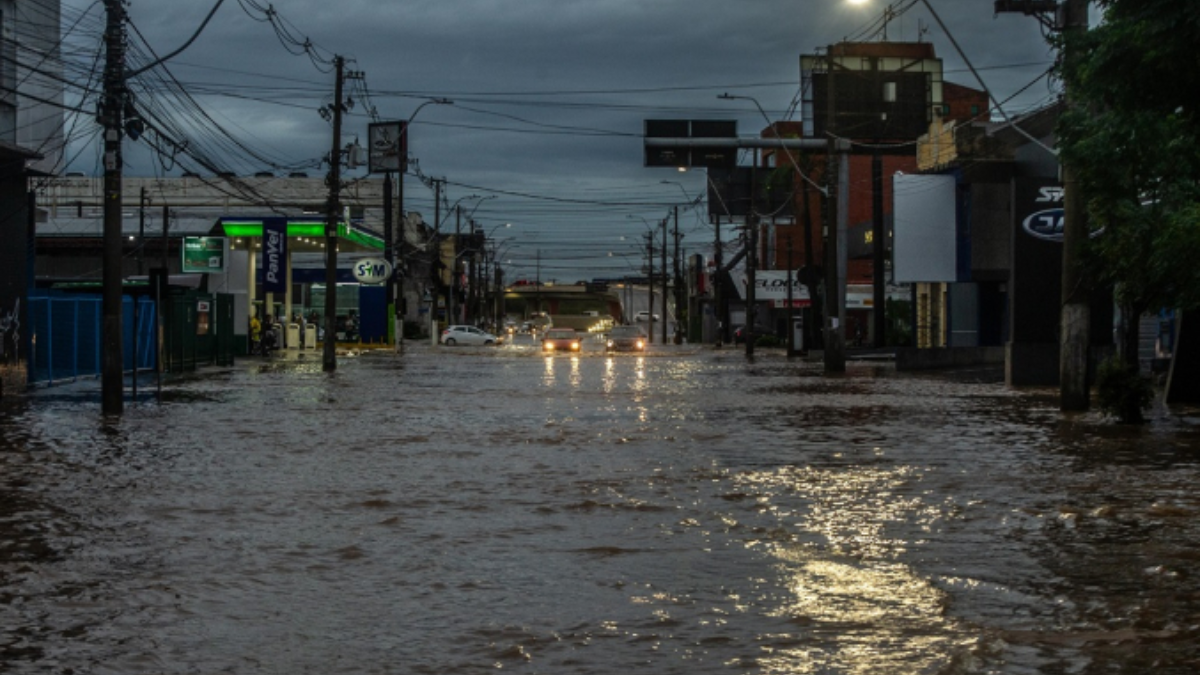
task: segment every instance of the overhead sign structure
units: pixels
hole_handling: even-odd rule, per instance
[[[751,167],[722,167],[709,169],[708,198],[710,219],[718,218],[723,219],[748,216],[752,211],[756,213],[769,213],[780,216],[793,216],[795,191],[793,184],[777,181],[772,182],[770,172],[763,170],[756,171]],[[757,188],[752,198],[752,184]]]
[[[223,237],[183,237],[181,268],[181,273],[225,273],[227,263],[228,239]]]
[[[704,168],[731,167],[736,165],[738,149],[734,147],[698,147],[693,144],[681,144],[677,146],[644,144],[644,167]],[[737,135],[737,122],[733,120],[644,120],[644,139],[735,139]]]
[[[407,138],[406,129],[407,123],[402,121],[374,123],[368,125],[368,169],[370,173],[401,172],[407,169]]]
[[[352,268],[353,275],[360,284],[367,285],[381,285],[385,283],[391,278],[393,271],[392,264],[382,258],[364,258],[355,262]]]
[[[279,217],[263,218],[262,264],[263,270],[263,291],[270,293],[278,292],[286,293],[288,289],[287,270],[287,219]]]

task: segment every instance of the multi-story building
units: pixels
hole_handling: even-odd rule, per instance
[[[831,135],[851,141],[849,165],[845,278],[848,286],[845,334],[850,345],[884,345],[884,303],[897,292],[889,287],[893,221],[893,181],[895,174],[917,172],[917,140],[938,120],[963,123],[987,119],[989,110],[986,92],[944,81],[942,63],[932,44],[891,42],[843,43],[831,45],[824,54],[802,56],[803,122],[779,122],[761,132],[763,139],[795,137],[826,138]],[[760,237],[764,267],[784,270],[790,266],[796,270],[823,268],[822,199],[815,186],[825,184],[826,153],[795,154],[789,159],[776,150],[764,150],[761,162],[764,167],[786,169],[797,165],[812,182],[796,177],[792,215],[767,222],[768,236]],[[911,323],[909,315],[902,322]]]
[[[0,396],[25,387],[30,341],[27,290],[32,265],[33,213],[29,205],[29,182],[31,173],[52,170],[58,165],[62,150],[62,88],[58,81],[61,71],[58,51],[60,2],[56,0],[0,0],[0,240],[3,244],[0,248]]]

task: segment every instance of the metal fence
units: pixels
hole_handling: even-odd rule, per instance
[[[37,291],[29,296],[29,316],[32,343],[29,374],[30,383],[43,383],[99,376],[102,369],[102,299],[99,295],[43,291]],[[123,361],[127,371],[153,369],[156,364],[156,307],[151,299],[125,296],[123,300]]]

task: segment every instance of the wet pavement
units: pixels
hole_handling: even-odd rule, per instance
[[[100,418],[96,383],[71,384],[0,402],[0,671],[19,673],[669,673],[890,674],[931,673],[1194,673],[1200,671],[1200,494],[1200,412],[1158,409],[1147,427],[1118,427],[1095,415],[1060,415],[1053,390],[1010,391],[989,371],[907,375],[884,364],[852,362],[846,376],[823,376],[819,363],[687,345],[608,357],[593,343],[581,356],[542,356],[533,345],[441,349],[421,342],[403,352],[343,353],[335,374],[322,373],[320,353],[252,360],[168,382],[159,403],[146,381],[120,421]]]

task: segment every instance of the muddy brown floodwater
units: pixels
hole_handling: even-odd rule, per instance
[[[1063,416],[1051,391],[1014,391],[980,374],[905,375],[883,365],[852,363],[846,376],[826,377],[817,365],[701,348],[644,356],[543,356],[528,348],[444,349],[415,344],[405,353],[343,357],[335,374],[322,373],[319,360],[253,361],[169,383],[161,402],[142,397],[118,422],[100,419],[94,383],[71,384],[0,403],[0,671],[15,673],[536,673],[1009,674],[1200,673],[1200,413],[1158,409],[1147,427],[1117,428],[1095,414]]]

